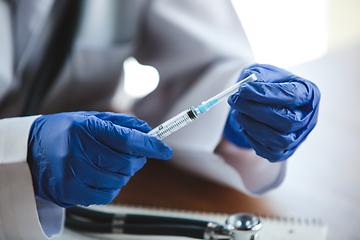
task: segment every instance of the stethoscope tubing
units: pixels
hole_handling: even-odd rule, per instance
[[[183,236],[201,239],[204,239],[204,234],[209,222],[198,220],[169,217],[129,214],[117,214],[100,212],[79,207],[74,207],[66,209],[66,217],[65,226],[73,230],[96,233],[119,233],[145,235],[162,235]]]

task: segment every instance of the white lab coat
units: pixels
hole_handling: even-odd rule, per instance
[[[142,63],[156,67],[160,74],[161,81],[157,89],[136,105],[134,112],[140,118],[145,120],[153,127],[168,117],[202,101],[234,83],[244,67],[254,62],[249,44],[230,2],[223,0],[148,0],[88,0],[85,5],[79,32],[74,49],[55,85],[47,95],[39,113],[50,113],[77,110],[113,110],[117,108],[111,102],[122,73],[122,63],[128,56],[134,56]],[[63,224],[63,209],[53,204],[34,197],[30,171],[26,162],[28,134],[32,123],[37,116],[1,119],[0,121],[0,239],[44,239],[60,231]],[[255,176],[251,173],[243,174],[239,169],[212,154],[220,141],[229,109],[225,102],[222,107],[218,107],[207,113],[207,117],[198,120],[182,130],[172,135],[166,140],[175,150],[175,158],[185,156],[182,152],[195,153],[191,156],[197,159],[201,155],[215,156],[217,162],[239,177],[222,182],[251,195],[258,195],[276,187],[282,182],[285,171],[285,164],[272,165],[267,172],[273,172],[268,176]],[[14,69],[35,29],[45,19],[54,0],[18,0],[12,19],[16,19],[15,31],[11,28],[9,2],[0,0],[0,13],[2,17],[0,25],[0,48],[3,52],[0,58],[0,100],[4,99],[11,88]],[[223,174],[209,169],[208,173],[199,170],[198,173],[218,181],[227,177]],[[15,116],[17,109],[10,104],[0,115],[4,116]],[[207,169],[198,160],[187,169]],[[254,178],[258,179],[256,187],[246,184]]]

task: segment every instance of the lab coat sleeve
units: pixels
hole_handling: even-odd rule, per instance
[[[59,207],[40,199],[35,200],[30,170],[26,160],[29,130],[33,122],[38,116],[27,117],[0,119],[0,214],[0,238],[8,240],[34,239],[35,240],[48,239],[47,234],[50,236],[57,233],[61,230],[63,223],[63,210]]]
[[[147,121],[153,127],[191,106],[195,106],[230,86],[236,82],[243,68],[255,62],[252,52],[244,31],[230,1],[222,0],[213,0],[210,5],[206,0],[191,1],[193,0],[173,1],[153,0],[145,17],[145,32],[142,43],[135,56],[141,63],[155,66],[160,74],[160,83],[157,89],[141,101],[136,107],[135,112],[137,116]],[[164,139],[174,150],[174,157],[172,161],[179,166],[215,181],[235,188],[249,195],[258,196],[276,187],[282,182],[285,175],[286,163],[270,164],[267,160],[257,158],[253,150],[244,150],[237,155],[234,163],[234,154],[230,160],[226,154],[220,155],[214,153],[222,138],[225,123],[230,109],[227,103],[223,102],[210,111],[200,115],[199,119],[177,132]]]

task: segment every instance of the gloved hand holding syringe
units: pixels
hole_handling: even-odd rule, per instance
[[[256,74],[251,74],[251,75],[240,81],[231,87],[227,89],[213,97],[205,101],[200,105],[196,108],[192,106],[189,109],[182,112],[151,130],[148,134],[155,137],[160,140],[166,137],[172,133],[187,125],[189,123],[198,118],[199,114],[209,110],[211,108],[225,99],[226,99],[231,95],[238,91],[239,87],[243,84],[248,82],[252,82],[257,80]]]

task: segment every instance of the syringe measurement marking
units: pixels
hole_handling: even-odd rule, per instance
[[[189,117],[187,116],[182,117],[179,121],[177,121],[173,124],[167,128],[166,128],[160,132],[159,132],[158,136],[161,138],[165,135],[170,132],[171,134],[171,132],[175,127],[179,127],[182,124],[186,122]]]
[[[172,130],[177,128],[183,124],[184,123],[188,122],[188,120],[190,120],[189,116],[187,115],[185,116],[183,116],[180,120],[175,122],[170,126],[159,132],[158,133],[157,135],[160,139],[164,137],[164,134],[166,137],[166,134],[170,132],[170,134]],[[159,128],[160,131],[160,127],[163,125],[160,125]]]

